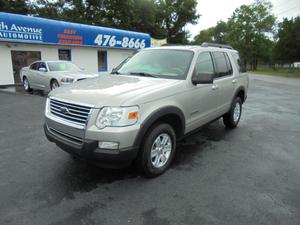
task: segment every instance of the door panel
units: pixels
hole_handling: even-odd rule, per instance
[[[219,100],[219,89],[218,85],[214,82],[215,83],[192,85],[188,88],[192,90],[189,93],[190,99],[186,99],[188,100],[190,105],[189,110],[189,117],[187,120],[187,130],[189,131],[194,129],[216,118],[218,112]],[[212,59],[210,52],[203,52],[199,54],[194,70],[193,76],[200,76],[204,74],[209,74],[214,75],[215,71],[214,72],[214,67]]]
[[[28,73],[28,78],[31,88],[35,89],[38,88],[36,79],[37,77],[36,70],[38,66],[39,62],[35,62],[37,63],[33,63],[30,67]]]
[[[187,129],[192,130],[216,118],[218,106],[218,102],[219,90],[218,88],[214,88],[216,84],[200,84],[198,85],[193,87],[193,91],[189,92],[189,96],[193,96],[187,101],[190,101],[190,108],[189,117],[187,121]]]
[[[232,101],[234,90],[235,84],[237,83],[233,83],[234,77],[232,76],[225,76],[227,77],[222,77],[215,80],[215,83],[217,83],[219,87],[220,96],[219,101],[219,106],[218,108],[219,114],[223,114],[227,112],[229,109]]]
[[[39,89],[43,89],[44,90],[46,86],[48,81],[47,74],[49,72],[45,72],[39,71],[39,68],[46,68],[47,70],[47,67],[45,63],[44,62],[40,62],[40,63],[37,69],[36,74],[36,79],[37,87],[38,85]]]
[[[226,52],[216,51],[212,53],[215,66],[216,70],[216,77],[214,82],[218,85],[219,89],[220,96],[219,97],[219,104],[218,109],[219,115],[221,115],[225,113],[229,110],[232,100],[236,82],[235,78],[233,74],[233,69],[228,56]]]

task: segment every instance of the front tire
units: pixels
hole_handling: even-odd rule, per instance
[[[51,81],[50,86],[51,90],[53,90],[59,87],[60,86],[57,80],[55,80],[55,79]]]
[[[235,128],[238,124],[241,117],[242,111],[242,102],[240,98],[241,97],[236,97],[232,103],[231,107],[228,113],[227,113],[223,116],[223,120],[224,124],[227,128]]]
[[[24,89],[26,92],[30,92],[32,89],[30,87],[29,81],[27,77],[25,75],[23,78],[23,85]]]
[[[176,144],[176,135],[172,127],[168,124],[157,124],[152,126],[146,135],[141,149],[138,157],[137,162],[144,173],[148,177],[155,177],[165,172],[169,167],[173,159],[175,154]]]

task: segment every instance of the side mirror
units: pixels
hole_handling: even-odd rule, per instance
[[[195,73],[192,78],[192,82],[194,85],[201,84],[206,84],[213,83],[214,75],[215,74],[205,74],[199,73],[196,75]]]
[[[38,69],[40,70],[38,71],[43,72],[47,72],[47,69],[43,67],[42,67]]]

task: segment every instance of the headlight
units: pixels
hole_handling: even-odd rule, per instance
[[[96,122],[96,126],[101,129],[105,128],[106,127],[118,127],[134,125],[137,122],[138,118],[138,110],[139,110],[138,106],[134,106],[130,107],[105,107],[101,109],[97,118]]]
[[[65,77],[61,79],[61,82],[68,83],[72,83],[74,80],[74,78]]]
[[[50,110],[50,101],[49,97],[47,97],[45,109],[45,115],[49,114]]]

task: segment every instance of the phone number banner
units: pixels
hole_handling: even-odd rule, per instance
[[[149,34],[129,31],[117,29],[101,27],[67,22],[47,19],[0,12],[0,41],[2,41],[36,43],[53,44],[64,45],[105,47],[110,48],[141,49],[146,48],[151,46],[151,38]]]

